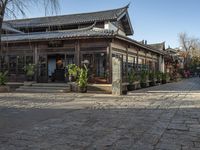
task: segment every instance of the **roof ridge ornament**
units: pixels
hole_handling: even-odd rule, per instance
[[[127,9],[130,7],[131,3],[131,1],[124,7]]]

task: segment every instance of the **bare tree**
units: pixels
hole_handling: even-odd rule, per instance
[[[187,33],[180,33],[179,36],[180,46],[182,51],[186,51],[184,52],[185,54],[184,61],[185,63],[185,65],[187,68],[190,61],[190,57],[191,58],[195,56],[199,56],[200,54],[200,40],[198,38],[190,37],[189,37]]]
[[[25,16],[26,12],[30,6],[35,5],[43,5],[45,10],[45,15],[46,13],[46,12],[50,12],[55,13],[53,12],[58,12],[59,8],[59,0],[0,0],[0,46],[1,44],[1,40],[2,26],[4,18],[5,15],[16,18],[17,15],[15,14],[23,14],[21,15]],[[1,50],[1,45],[0,48]]]

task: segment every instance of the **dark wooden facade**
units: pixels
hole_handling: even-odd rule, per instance
[[[52,82],[52,74],[57,75],[55,81],[59,81],[65,82],[64,74],[65,72],[65,67],[69,64],[74,63],[81,66],[86,59],[89,63],[88,65],[90,78],[88,79],[93,83],[112,83],[112,57],[116,57],[121,58],[123,71],[122,73],[124,82],[126,82],[128,73],[132,68],[136,71],[139,71],[143,69],[156,71],[159,70],[162,63],[163,53],[148,46],[131,39],[125,35],[132,35],[132,28],[130,22],[126,23],[127,20],[130,21],[127,14],[127,8],[122,8],[118,10],[110,10],[109,13],[117,13],[114,11],[118,11],[122,14],[115,20],[109,19],[97,22],[93,25],[89,24],[79,24],[78,29],[70,28],[65,32],[66,28],[62,32],[57,30],[49,32],[42,31],[44,27],[35,28],[35,31],[22,27],[16,28],[24,32],[22,35],[18,36],[19,33],[10,35],[4,35],[3,40],[0,62],[0,70],[2,71],[9,70],[9,77],[10,81],[22,81],[26,80],[24,70],[24,66],[30,63],[36,64],[37,68],[37,72],[35,78],[38,82]],[[16,25],[21,20],[14,22]],[[35,32],[40,29],[39,33]],[[32,33],[25,33],[30,31]],[[119,26],[116,25],[117,21]],[[90,27],[86,26],[90,25]]]

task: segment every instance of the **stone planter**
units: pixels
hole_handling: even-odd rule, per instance
[[[127,85],[127,90],[130,91],[136,90],[141,88],[140,83],[141,82],[136,81],[132,84]]]
[[[10,91],[10,87],[5,85],[6,86],[2,85],[0,87],[0,93],[5,93]]]
[[[24,86],[33,86],[31,85],[37,82],[34,81],[25,81],[24,84]]]
[[[137,86],[136,88],[136,84],[131,84],[127,85],[127,90],[130,91],[136,90]]]
[[[78,85],[74,82],[70,82],[70,91],[73,92],[78,92]]]
[[[162,80],[162,84],[166,84],[168,82],[166,80]]]
[[[34,81],[34,76],[26,76],[26,80],[29,82]]]
[[[156,83],[156,85],[161,85],[161,82],[163,82],[158,80]]]
[[[78,87],[78,92],[81,93],[87,93],[87,87]]]
[[[140,83],[141,88],[147,88],[148,86],[148,84],[146,83]]]
[[[149,82],[149,86],[156,86],[156,81],[153,80]]]

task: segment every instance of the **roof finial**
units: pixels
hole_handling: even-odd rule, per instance
[[[126,6],[127,10],[131,4],[131,0]]]

